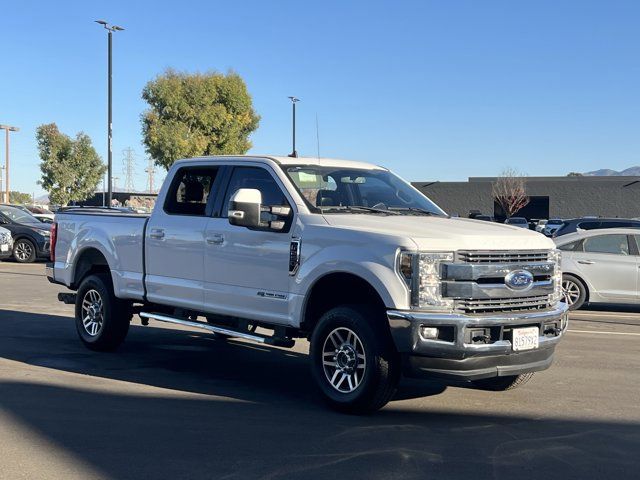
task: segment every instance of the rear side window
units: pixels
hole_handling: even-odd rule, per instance
[[[212,191],[216,176],[218,172],[218,167],[185,167],[178,170],[169,188],[164,207],[166,213],[176,215],[205,216],[206,206]]]
[[[580,240],[572,242],[559,246],[558,249],[564,251],[582,251],[582,242],[583,241]]]
[[[595,222],[591,221],[593,222],[582,222],[576,225],[577,230],[578,229],[587,230],[596,229],[600,228],[601,222]]]
[[[584,240],[584,251],[592,253],[602,253],[622,255],[629,255],[630,251],[627,235],[621,234],[614,234],[610,235],[602,235],[588,238]]]

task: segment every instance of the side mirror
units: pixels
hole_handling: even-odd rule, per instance
[[[228,219],[230,224],[239,226],[256,228],[261,226],[261,210],[262,196],[260,191],[256,189],[245,189],[243,188],[236,191],[231,197],[229,202]]]

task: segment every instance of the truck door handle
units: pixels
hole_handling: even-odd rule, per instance
[[[591,260],[579,260],[576,262],[580,264],[591,265],[595,263],[595,262]]]
[[[150,238],[159,240],[164,239],[165,234],[163,229],[152,229],[150,232]]]
[[[219,245],[224,243],[224,236],[221,234],[215,234],[211,236],[206,238],[206,242],[209,244],[214,245]]]

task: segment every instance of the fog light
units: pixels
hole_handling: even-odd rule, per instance
[[[439,334],[438,328],[432,327],[430,327],[422,325],[420,328],[420,334],[422,338],[427,339],[437,339],[438,337],[438,332]]]

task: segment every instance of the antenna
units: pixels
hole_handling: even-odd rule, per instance
[[[319,132],[319,128],[318,115],[316,111],[316,127],[317,147],[317,158],[320,159],[320,147]]]
[[[154,175],[156,171],[153,159],[150,156],[147,160],[147,166],[144,171],[147,173],[147,188],[146,188],[149,193],[155,193],[154,179]]]
[[[299,99],[294,96],[288,96],[292,104],[292,136],[293,144],[292,153],[288,157],[298,157],[296,149],[296,103],[300,101]]]
[[[135,191],[133,180],[134,173],[135,169],[135,151],[130,147],[123,150],[124,159],[123,160],[123,173],[125,177],[124,186],[125,191],[131,192]]]

